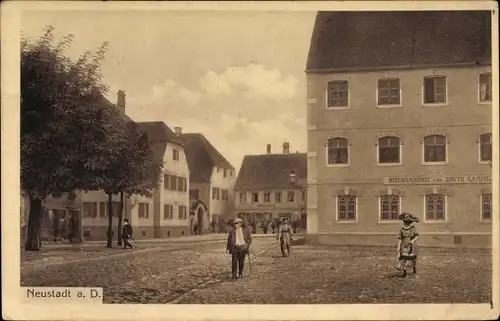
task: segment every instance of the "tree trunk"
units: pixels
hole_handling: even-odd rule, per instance
[[[123,219],[124,203],[124,192],[121,192],[120,195],[120,205],[118,222],[117,231],[118,238],[117,243],[118,247],[122,245],[122,223]]]
[[[107,241],[107,248],[112,248],[112,238],[113,234],[112,223],[113,218],[112,215],[112,194],[110,191],[108,194],[108,222]]]
[[[30,198],[30,207],[28,225],[28,229],[26,237],[25,250],[28,251],[39,251],[41,243],[41,235],[42,213],[42,200],[38,198]]]

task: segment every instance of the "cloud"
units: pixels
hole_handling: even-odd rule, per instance
[[[198,103],[202,96],[202,95],[197,92],[184,87],[177,84],[174,80],[167,78],[161,83],[155,84],[149,92],[143,95],[132,97],[130,102],[146,105],[152,104],[177,105],[193,107]]]
[[[284,77],[278,69],[267,69],[264,65],[256,63],[251,63],[243,67],[229,67],[224,72],[219,75],[212,71],[207,72],[205,76],[201,78],[200,85],[208,95],[213,96],[221,95],[242,94],[247,98],[258,99],[264,99],[268,98],[279,99],[292,99],[295,95],[298,83],[298,79],[292,75]]]

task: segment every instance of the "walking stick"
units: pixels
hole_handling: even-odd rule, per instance
[[[250,273],[252,273],[252,268],[250,255],[249,250],[248,248],[247,252],[248,256],[248,260],[249,264]]]

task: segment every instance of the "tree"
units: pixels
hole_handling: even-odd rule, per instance
[[[21,42],[21,185],[30,197],[30,210],[25,250],[39,250],[42,209],[42,200],[53,191],[61,192],[97,190],[104,181],[109,162],[113,160],[115,142],[120,140],[120,128],[112,126],[116,121],[114,112],[102,106],[102,96],[108,89],[101,82],[100,64],[104,58],[107,45],[105,41],[93,56],[88,50],[75,62],[65,55],[65,51],[74,38],[71,34],[63,38],[58,44],[54,45],[53,27],[47,27],[42,37],[34,41],[23,38]]]
[[[136,124],[131,121],[126,123],[125,129],[126,139],[121,146],[121,157],[118,163],[114,164],[112,173],[111,178],[107,187],[108,193],[120,193],[120,204],[118,224],[118,245],[121,245],[121,233],[123,216],[124,200],[124,195],[139,195],[151,197],[153,189],[157,187],[160,181],[160,176],[163,166],[163,160],[155,159],[149,144],[147,134],[139,135]],[[112,219],[110,219],[108,229],[108,241],[107,246],[111,248],[112,240]]]

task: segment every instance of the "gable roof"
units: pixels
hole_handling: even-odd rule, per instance
[[[345,12],[318,12],[311,40],[306,71],[310,73],[347,70],[372,69],[401,66],[439,66],[473,64],[491,64],[491,11],[429,11]]]
[[[235,185],[234,189],[245,189],[250,188],[259,190],[265,189],[290,188],[291,186],[289,174],[293,171],[297,176],[298,180],[297,184],[304,185],[307,180],[307,160],[306,153],[292,153],[287,155],[283,154],[247,155],[244,158]]]
[[[160,161],[162,164],[164,155],[168,141],[182,146],[183,144],[182,140],[177,136],[175,134],[165,123],[160,121],[154,122],[136,122],[138,134],[146,134],[148,138],[148,142],[156,161]]]
[[[199,183],[209,183],[212,172],[214,166],[230,170],[234,170],[234,168],[224,157],[207,139],[202,133],[187,133],[181,135],[182,139],[184,143],[184,147],[190,172],[190,182]]]

